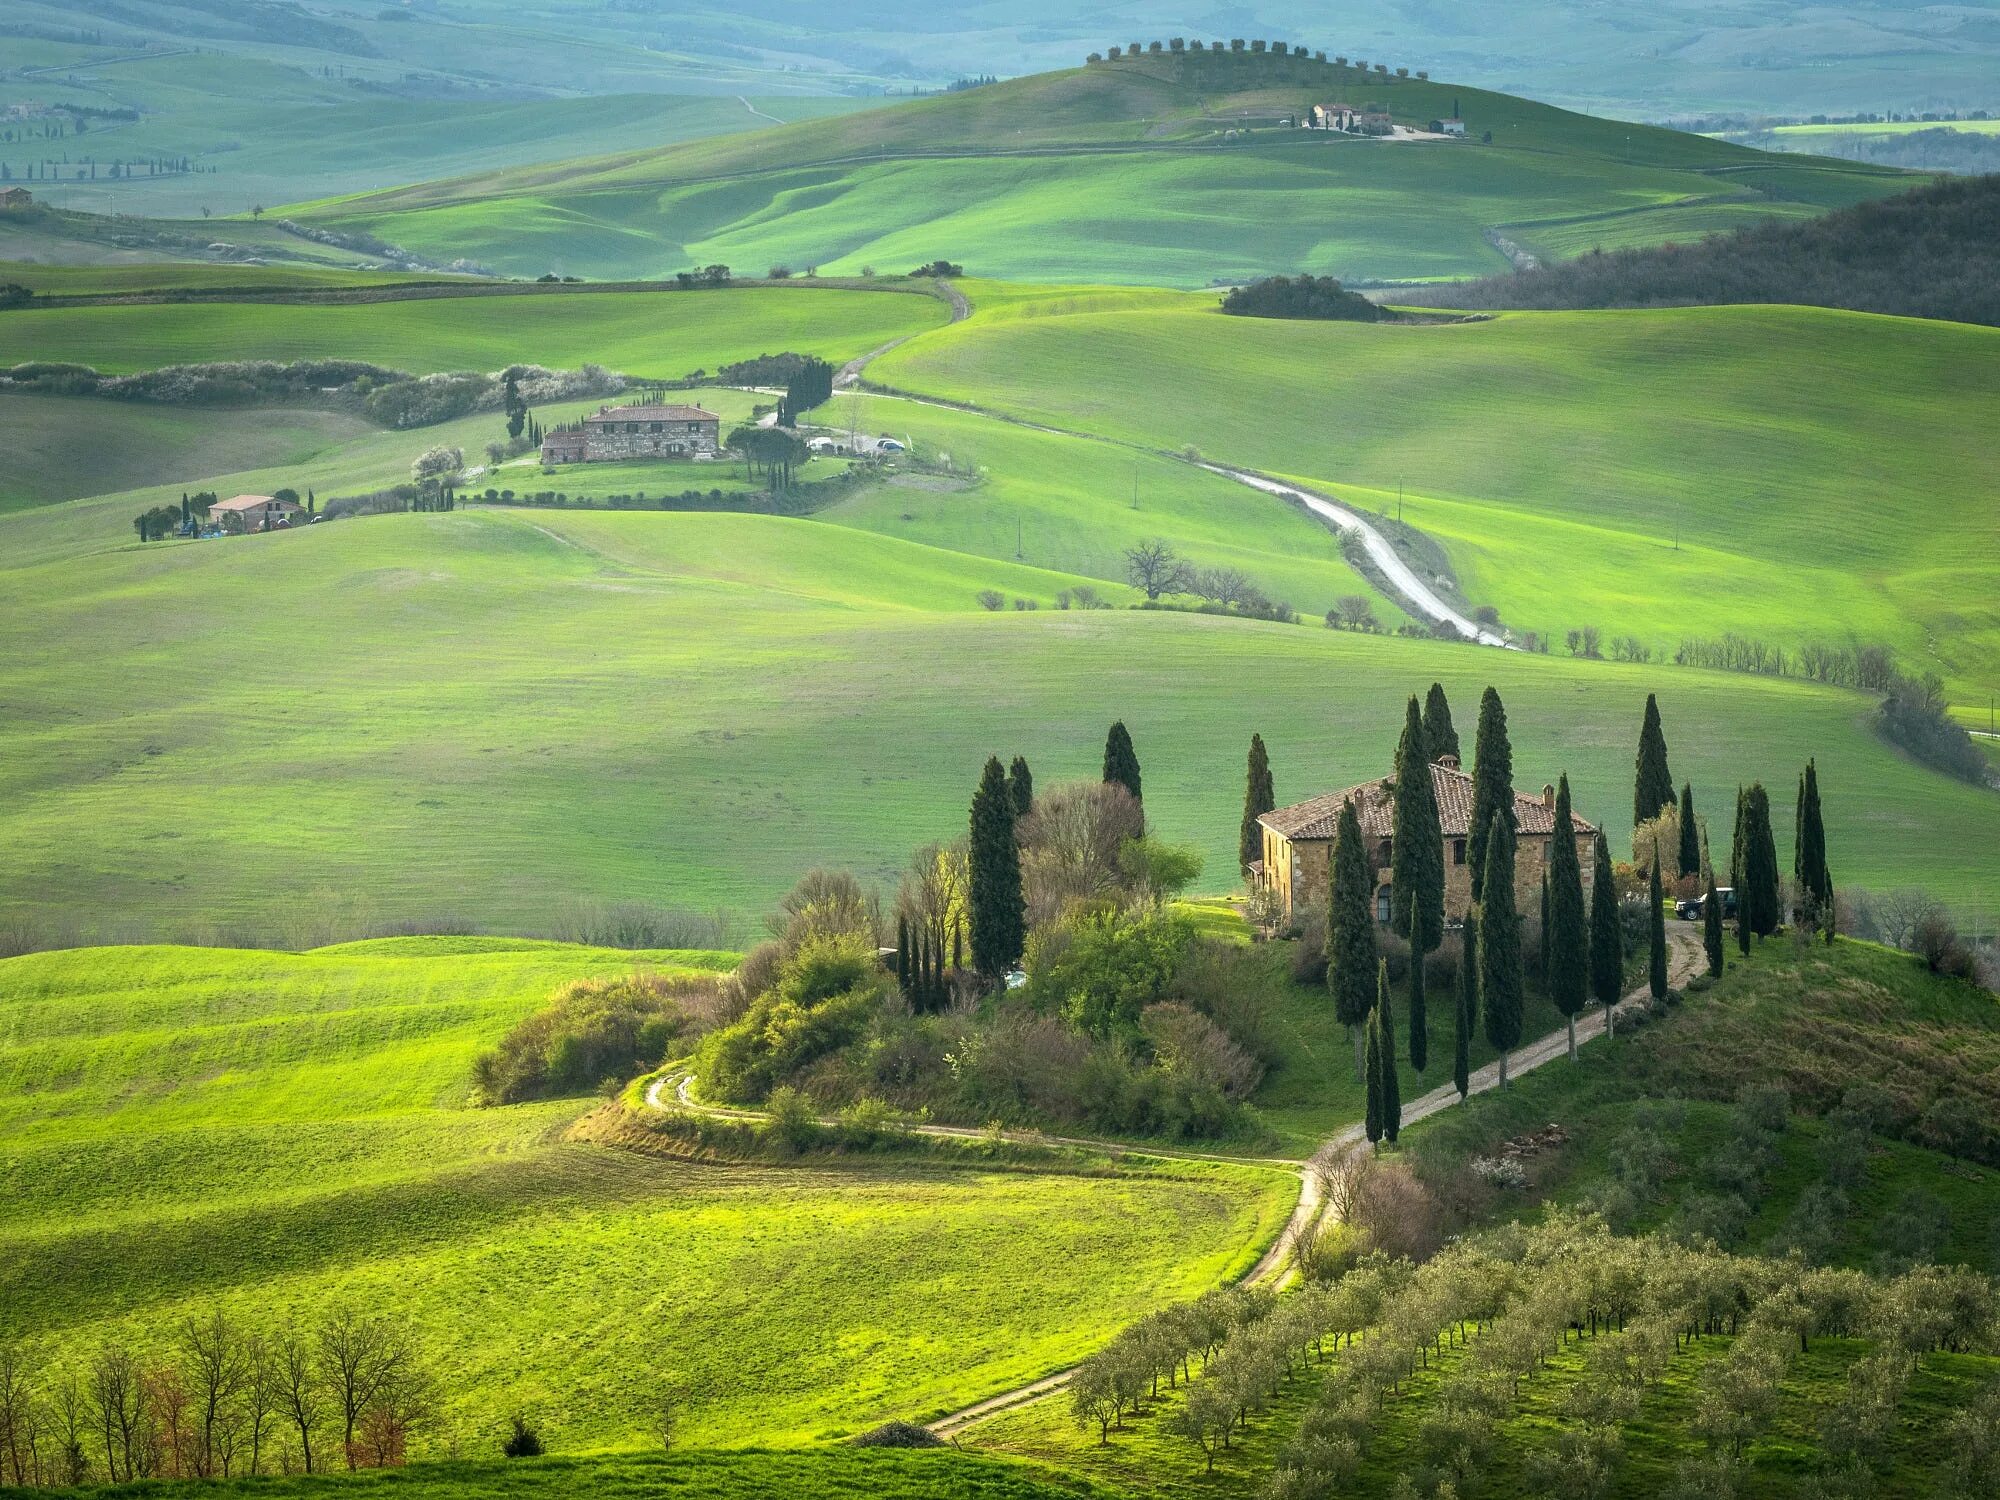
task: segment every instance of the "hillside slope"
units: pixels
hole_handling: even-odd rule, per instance
[[[370,234],[443,262],[463,256],[511,273],[536,273],[555,263],[589,276],[656,275],[711,261],[760,270],[773,262],[845,272],[949,257],[993,276],[1191,284],[1299,268],[1357,278],[1425,279],[1473,274],[1506,264],[1485,234],[1494,224],[1617,216],[1621,233],[1644,238],[1649,215],[1672,213],[1670,233],[1688,233],[1690,212],[1714,227],[1893,188],[1896,177],[1873,169],[1767,157],[1694,136],[1569,113],[1508,96],[1273,54],[1207,53],[1122,59],[754,134],[501,172],[309,205],[291,212],[326,229]],[[1462,109],[1473,141],[1372,140],[1282,126],[1312,103],[1346,100],[1418,128]],[[1754,183],[1732,174],[1756,166]]]

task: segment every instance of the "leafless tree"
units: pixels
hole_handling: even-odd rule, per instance
[[[39,1482],[38,1406],[32,1362],[24,1350],[15,1345],[0,1346],[0,1463],[16,1487]]]
[[[1119,850],[1127,840],[1141,836],[1144,826],[1142,808],[1121,785],[1094,781],[1065,782],[1037,795],[1034,809],[1020,827],[1024,895],[1031,921],[1039,925],[1059,915],[1070,902],[1115,894],[1120,888]]]
[[[227,1474],[235,1405],[246,1378],[246,1351],[242,1337],[219,1307],[203,1315],[185,1317],[178,1331],[178,1344],[190,1376],[198,1433],[192,1460],[196,1478]]]
[[[1187,583],[1187,568],[1169,542],[1161,537],[1139,543],[1125,552],[1128,576],[1133,584],[1144,592],[1149,600],[1156,600],[1163,594],[1177,592]]]
[[[653,1399],[654,1432],[660,1443],[663,1452],[671,1452],[685,1395],[677,1382],[667,1381],[658,1388]]]
[[[132,1350],[112,1339],[100,1345],[91,1361],[86,1406],[93,1426],[102,1438],[108,1479],[113,1483],[137,1477],[134,1468],[143,1416],[139,1372]]]
[[[1329,623],[1337,622],[1341,628],[1360,631],[1373,631],[1379,627],[1370,599],[1366,595],[1350,594],[1337,598]]]
[[[246,1341],[241,1410],[250,1444],[248,1473],[253,1476],[260,1474],[264,1447],[270,1430],[280,1418],[285,1402],[284,1378],[277,1351],[268,1339],[258,1334]]]
[[[1230,607],[1243,603],[1253,596],[1261,597],[1249,577],[1240,570],[1229,567],[1193,569],[1188,575],[1188,586],[1190,591],[1205,599]]]
[[[1942,914],[1942,905],[1932,896],[1921,888],[1906,887],[1893,890],[1880,897],[1876,904],[1876,915],[1884,940],[1899,949],[1909,949],[1918,930],[1927,919]]]
[[[334,1398],[343,1430],[343,1450],[350,1471],[358,1468],[356,1438],[361,1421],[411,1361],[411,1351],[405,1338],[389,1322],[346,1308],[328,1314],[317,1332],[317,1365]]]
[[[308,1475],[314,1472],[313,1435],[325,1417],[318,1379],[318,1359],[314,1342],[296,1327],[291,1325],[278,1336],[273,1352],[279,1410],[298,1432],[303,1468]]]

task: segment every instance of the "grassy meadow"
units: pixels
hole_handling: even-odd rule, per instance
[[[156,1336],[180,1314],[216,1304],[262,1328],[341,1304],[394,1308],[418,1333],[444,1388],[428,1454],[484,1451],[513,1410],[532,1412],[553,1448],[643,1447],[650,1395],[669,1376],[691,1391],[683,1433],[690,1442],[798,1441],[838,1436],[892,1416],[924,1416],[1045,1371],[1166,1295],[1190,1295],[1247,1267],[1291,1209],[1286,1175],[1195,1163],[1143,1166],[1110,1178],[1085,1166],[1001,1169],[922,1160],[706,1166],[564,1140],[592,1100],[468,1108],[471,1057],[568,979],[633,970],[716,969],[728,954],[612,952],[509,940],[403,939],[285,953],[176,948],[75,950],[0,961],[0,1336],[75,1355],[109,1334]]]
[[[1194,442],[1207,455],[1317,482],[1364,508],[1395,511],[1443,543],[1470,601],[1494,604],[1512,627],[1552,632],[1593,624],[1670,654],[1682,637],[1734,631],[1792,647],[1807,639],[1888,642],[1909,662],[1939,670],[1954,690],[1975,695],[2000,676],[2000,629],[1987,561],[2000,543],[2000,511],[1978,485],[1984,439],[1980,370],[2000,379],[2000,336],[1983,328],[1808,309],[1734,308],[1504,315],[1460,324],[1367,325],[1226,318],[1203,296],[1172,304],[1153,297],[1127,306],[1011,301],[887,354],[869,373],[881,383],[1168,449]],[[1300,403],[1300,371],[1318,369],[1323,400]]]
[[[106,373],[125,373],[174,363],[234,359],[353,358],[418,373],[468,369],[492,370],[523,361],[570,369],[587,362],[635,375],[675,378],[762,353],[786,350],[843,359],[943,323],[949,315],[944,302],[909,291],[876,293],[800,286],[773,291],[761,288],[644,292],[545,292],[355,304],[202,303],[32,308],[6,315],[9,358],[86,363]]]
[[[1923,884],[1968,907],[1991,906],[1988,860],[2000,804],[1900,759],[1866,729],[1867,699],[1795,682],[1567,660],[1166,612],[1061,612],[1049,606],[1077,577],[817,522],[752,516],[479,510],[358,519],[225,543],[111,544],[16,563],[0,606],[0,698],[9,703],[0,781],[0,834],[15,854],[0,889],[28,925],[109,938],[282,933],[290,913],[352,893],[374,919],[458,916],[500,930],[535,929],[559,898],[764,910],[809,865],[835,862],[888,882],[913,846],[961,828],[970,785],[987,753],[1026,754],[1041,780],[1096,773],[1105,723],[1124,717],[1145,763],[1151,820],[1206,854],[1202,890],[1232,886],[1244,746],[1254,728],[1270,743],[1281,801],[1360,779],[1388,766],[1402,696],[1441,679],[1465,722],[1489,681],[1509,702],[1519,782],[1532,787],[1568,768],[1583,812],[1616,827],[1645,693],[1660,692],[1677,777],[1692,778],[1702,810],[1722,817],[1730,788],[1754,776],[1786,789],[1809,755],[1820,761],[1837,880],[1847,887]],[[86,505],[6,518],[33,542]],[[1042,607],[989,615],[976,600],[986,587]]]

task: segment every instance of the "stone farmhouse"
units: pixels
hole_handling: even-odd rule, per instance
[[[239,495],[226,500],[217,501],[208,506],[211,523],[224,530],[246,532],[288,528],[299,517],[305,514],[304,508],[294,501],[259,495]]]
[[[584,418],[580,425],[547,432],[540,451],[543,465],[657,458],[714,458],[720,453],[719,417],[699,406],[661,404],[606,407]]]
[[[8,187],[0,190],[0,208],[13,209],[31,207],[33,202],[32,194],[28,189],[17,187]]]
[[[1307,129],[1364,133],[1385,132],[1391,128],[1391,117],[1386,113],[1361,110],[1352,105],[1344,103],[1314,104],[1306,113],[1301,123]]]
[[[1286,918],[1325,911],[1330,893],[1330,864],[1342,804],[1354,801],[1373,872],[1377,920],[1389,921],[1394,806],[1392,778],[1382,778],[1262,814],[1263,860],[1253,876],[1276,894]],[[1445,849],[1445,912],[1448,923],[1462,922],[1471,904],[1470,873],[1466,860],[1473,799],[1473,780],[1460,769],[1457,758],[1448,756],[1430,766]],[[1516,794],[1514,807],[1517,835],[1516,898],[1520,911],[1531,912],[1539,907],[1539,888],[1556,828],[1554,787],[1543,787],[1540,797]],[[1572,813],[1572,826],[1587,891],[1593,871],[1595,827]]]

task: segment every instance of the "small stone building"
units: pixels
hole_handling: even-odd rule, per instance
[[[211,522],[225,530],[243,532],[253,532],[290,527],[296,518],[305,515],[304,508],[295,501],[258,495],[241,495],[212,503],[208,512]]]
[[[1331,856],[1342,804],[1353,801],[1372,868],[1377,920],[1388,922],[1394,829],[1393,778],[1382,778],[1262,814],[1263,855],[1260,878],[1277,896],[1287,919],[1325,912],[1329,900]],[[1462,921],[1471,904],[1470,873],[1466,860],[1473,799],[1473,782],[1452,756],[1430,766],[1445,852],[1445,912],[1448,923]],[[1529,912],[1539,908],[1539,888],[1555,829],[1553,787],[1544,787],[1539,797],[1516,794],[1514,808],[1517,834],[1516,895],[1520,911]],[[1570,835],[1576,842],[1587,890],[1592,875],[1596,827],[1573,814]]]
[[[18,187],[8,187],[0,190],[0,208],[13,209],[31,207],[34,199],[30,190]]]
[[[699,406],[661,404],[605,407],[583,419],[580,427],[546,433],[540,457],[545,465],[658,458],[677,459],[714,457],[720,452],[719,417]]]

